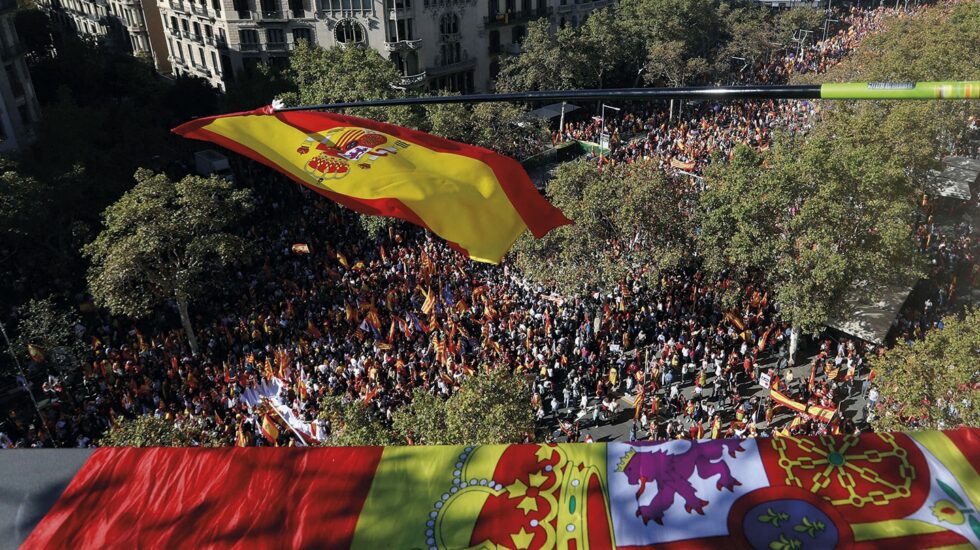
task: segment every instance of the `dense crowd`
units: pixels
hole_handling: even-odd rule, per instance
[[[527,282],[513,267],[473,264],[418,229],[396,226],[375,242],[365,240],[353,215],[261,168],[250,165],[242,176],[255,183],[264,217],[247,235],[263,265],[234,273],[225,285],[243,292],[220,292],[192,304],[200,353],[192,353],[171,312],[140,323],[118,318],[90,316],[78,330],[91,345],[92,359],[84,365],[81,383],[70,386],[53,377],[34,392],[51,401],[44,409],[46,432],[29,411],[11,411],[0,433],[0,446],[90,446],[119,418],[150,415],[200,427],[209,441],[245,445],[292,444],[325,437],[336,427],[319,418],[322,397],[331,395],[363,404],[366,411],[387,424],[418,388],[447,398],[463,381],[488,369],[507,369],[526,377],[534,389],[532,402],[547,439],[590,441],[597,425],[633,418],[627,438],[751,437],[783,430],[795,433],[851,432],[867,419],[844,411],[846,403],[862,395],[873,406],[877,398],[867,357],[878,350],[857,341],[822,340],[815,355],[799,366],[789,361],[790,332],[766,292],[752,287],[740,289],[738,307],[723,310],[720,295],[730,282],[708,280],[695,270],[671,274],[652,285],[637,271],[617,289],[580,296],[561,296],[552,289]],[[728,153],[737,142],[766,147],[776,126],[804,132],[812,122],[813,106],[802,101],[690,106],[676,124],[663,111],[631,112],[610,122],[616,162],[650,158],[665,168],[700,169],[714,151]],[[890,9],[850,12],[848,29],[799,57],[791,54],[760,69],[763,82],[783,82],[790,73],[825,70],[877,26]],[[924,228],[920,235],[940,270],[976,253],[972,242]],[[300,435],[283,428],[276,437],[261,428],[268,409],[268,396],[310,430]],[[594,124],[564,128],[564,138],[592,139],[598,127]],[[808,413],[789,413],[775,398],[776,393],[807,407]],[[952,291],[947,291],[935,309],[943,308]],[[763,398],[762,384],[777,391]],[[28,369],[44,371],[41,359]]]
[[[671,171],[679,170],[697,174],[717,155],[728,160],[738,144],[747,144],[758,149],[767,149],[772,142],[774,130],[782,130],[791,133],[805,133],[811,129],[819,113],[819,107],[811,101],[760,100],[740,102],[700,102],[670,110],[635,110],[605,118],[605,133],[610,135],[611,153],[601,156],[600,162],[654,162],[659,168]],[[825,73],[857,46],[863,38],[880,30],[886,18],[892,16],[906,17],[914,15],[922,7],[898,8],[879,7],[871,10],[850,9],[846,14],[838,14],[845,26],[836,34],[818,42],[811,47],[787,50],[769,60],[743,72],[741,83],[786,84],[794,74]],[[566,125],[562,132],[553,136],[554,141],[575,140],[598,142],[603,130],[601,117],[595,117],[590,120]]]

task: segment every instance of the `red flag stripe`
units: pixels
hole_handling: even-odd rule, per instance
[[[383,448],[246,448],[198,449],[156,448],[152,449],[104,448],[96,451],[23,545],[23,549],[46,548],[230,548],[248,540],[248,547],[349,548],[361,509],[366,498]]]

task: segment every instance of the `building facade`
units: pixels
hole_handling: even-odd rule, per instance
[[[290,52],[301,39],[323,47],[366,47],[375,49],[394,63],[402,76],[392,85],[402,88],[423,88],[464,92],[485,91],[491,88],[499,66],[499,55],[518,53],[529,22],[540,17],[548,18],[555,29],[561,24],[580,25],[591,10],[612,4],[614,0],[585,1],[566,0],[159,0],[174,73],[201,76],[221,88],[241,71],[258,63],[284,65]]]
[[[24,57],[25,50],[19,39],[14,26],[13,15],[17,8],[17,0],[0,0],[0,61],[3,65],[3,70],[0,74],[0,153],[10,153],[16,151],[25,143],[33,140],[33,126],[39,119],[40,111]]]
[[[322,47],[371,47],[392,61],[402,75],[393,85],[400,88],[423,88],[467,92],[490,90],[499,67],[499,56],[518,53],[529,22],[539,18],[548,18],[552,27],[581,25],[591,10],[613,4],[615,0],[164,0],[41,0],[68,21],[73,30],[98,37],[111,37],[117,21],[125,31],[126,41],[133,52],[153,54],[162,73],[199,76],[222,90],[240,72],[259,63],[284,66],[291,51],[301,39]],[[161,31],[156,40],[153,25],[157,13]]]
[[[62,29],[137,56],[143,56],[152,60],[157,71],[165,76],[171,74],[165,35],[156,0],[38,0],[38,6],[46,11],[56,25]]]

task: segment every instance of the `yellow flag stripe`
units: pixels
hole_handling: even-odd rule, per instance
[[[980,478],[970,463],[955,444],[946,435],[938,431],[911,432],[910,436],[936,456],[952,474],[971,502],[975,510],[980,504]]]
[[[918,535],[946,531],[942,526],[918,520],[906,520],[902,519],[868,523],[852,524],[855,541],[862,541],[913,535]]]
[[[308,134],[271,116],[258,115],[215,118],[204,129],[248,148],[272,162],[295,179],[315,188],[358,199],[371,200],[390,198],[399,200],[438,235],[465,248],[473,259],[496,263],[527,227],[504,192],[490,167],[478,160],[466,156],[434,151],[413,143],[409,148],[372,163],[370,169],[362,169],[351,162],[349,174],[341,178],[317,178],[303,169],[307,161],[315,155],[315,148],[306,156],[294,152],[297,146],[307,141]],[[395,137],[378,132],[394,143]]]

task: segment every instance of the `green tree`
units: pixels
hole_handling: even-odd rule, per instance
[[[500,71],[496,79],[496,90],[503,92],[514,92],[538,90],[564,90],[582,87],[587,78],[588,53],[579,49],[579,38],[576,30],[568,26],[560,28],[554,33],[550,33],[550,22],[546,19],[540,19],[529,23],[527,33],[523,41],[520,55],[504,57],[501,61]]]
[[[935,7],[914,18],[888,18],[882,32],[864,39],[860,47],[824,75],[808,75],[797,78],[797,82],[967,80],[975,78],[980,68],[974,45],[980,41],[980,3],[963,3],[953,6]],[[975,101],[917,102],[836,102],[825,105],[824,122],[816,129],[831,138],[876,147],[880,153],[902,162],[916,180],[921,180],[928,169],[936,167],[940,158],[948,154],[953,146],[975,138],[968,130],[966,119],[980,116],[980,106]]]
[[[720,14],[713,0],[623,0],[618,7],[618,13],[629,36],[634,36],[640,43],[638,50],[643,55],[655,51],[683,60],[685,65],[688,61],[700,59],[708,65],[713,58],[723,36],[723,26]],[[676,68],[672,73],[680,72]]]
[[[534,412],[531,403],[531,390],[527,382],[505,369],[496,368],[476,376],[470,377],[448,401],[446,407],[446,426],[448,442],[454,444],[498,444],[523,442],[528,434],[533,434],[535,425]]]
[[[376,418],[372,416],[360,400],[345,403],[341,396],[327,396],[320,401],[321,409],[320,418],[329,422],[330,426],[330,435],[325,444],[332,446],[380,446],[391,445],[395,443],[391,430],[387,428]]]
[[[718,55],[716,70],[723,73],[728,71],[732,66],[733,57],[744,58],[747,65],[753,66],[764,58],[775,46],[776,35],[767,9],[760,5],[748,5],[732,7],[728,4],[721,4],[720,13],[727,38]],[[742,65],[736,65],[735,70],[741,70]]]
[[[550,143],[545,122],[541,119],[529,118],[521,106],[508,103],[482,103],[473,105],[451,104],[426,106],[426,114],[432,133],[453,140],[490,149],[521,160],[531,151],[527,144]]]
[[[289,66],[285,74],[292,91],[282,94],[281,98],[289,105],[309,105],[333,102],[347,102],[401,97],[406,94],[392,87],[400,75],[394,64],[370,48],[347,47],[320,48],[301,41],[289,56]],[[350,114],[366,118],[419,128],[424,124],[419,111],[404,107],[349,109]]]
[[[175,300],[191,350],[196,353],[198,348],[188,312],[189,303],[219,281],[222,272],[247,257],[247,241],[229,231],[253,209],[250,190],[235,189],[231,183],[217,177],[205,178],[189,176],[174,184],[166,176],[141,169],[135,174],[136,186],[104,212],[104,231],[82,250],[91,261],[88,279],[90,290],[98,304],[116,314],[139,316],[149,313],[154,306],[166,300]]]
[[[679,180],[666,178],[661,172],[642,165],[618,165],[600,170],[592,162],[574,162],[559,166],[547,189],[549,199],[576,223],[559,228],[540,240],[524,237],[516,244],[517,262],[523,271],[536,280],[557,283],[564,291],[575,292],[593,288],[605,288],[623,281],[628,271],[641,266],[649,268],[648,274],[655,277],[659,271],[678,267],[688,258],[692,240],[690,217],[694,206],[693,191]]]
[[[649,84],[665,83],[673,87],[694,83],[706,77],[711,70],[709,62],[705,57],[688,57],[680,40],[651,42],[647,50],[644,79]]]
[[[762,155],[742,145],[731,163],[714,165],[706,174],[708,189],[701,197],[699,216],[701,253],[710,272],[720,276],[729,275],[742,284],[751,273],[761,273],[775,293],[781,316],[793,324],[794,332],[818,332],[830,319],[844,314],[841,296],[860,283],[872,283],[872,287],[907,283],[921,273],[921,261],[910,238],[916,195],[913,185],[902,167],[876,155],[873,148],[850,147],[845,143],[814,137],[801,144],[778,139],[775,151]]]
[[[567,56],[572,54],[585,57],[582,59],[569,59],[565,62],[583,62],[589,79],[581,84],[587,87],[602,88],[609,80],[608,76],[615,73],[626,65],[632,65],[632,51],[636,47],[635,40],[631,40],[621,20],[611,8],[601,8],[590,13],[584,24],[577,31],[577,40],[573,50],[562,52]],[[631,66],[629,70],[636,71]]]
[[[528,434],[534,431],[534,413],[531,403],[531,390],[526,381],[507,370],[498,368],[486,371],[465,380],[456,393],[446,400],[420,389],[415,390],[411,404],[397,411],[394,415],[393,423],[394,431],[404,438],[410,438],[417,444],[434,445],[438,444],[457,445],[518,443],[523,442]]]
[[[944,329],[927,331],[925,338],[910,345],[899,345],[885,352],[883,356],[872,359],[872,363],[878,374],[875,382],[879,390],[879,405],[873,426],[879,431],[902,431],[922,429],[944,430],[963,426],[972,427],[980,425],[980,409],[977,402],[977,389],[980,384],[980,311],[975,310],[962,317],[951,315],[943,319]]]
[[[777,16],[775,24],[775,39],[778,43],[790,47],[799,47],[792,41],[799,29],[812,31],[810,42],[815,41],[814,36],[821,32],[826,18],[826,11],[809,6],[797,6],[784,11]]]
[[[173,421],[144,414],[133,419],[121,418],[105,433],[99,442],[101,446],[118,447],[187,447],[192,445],[192,439],[189,434],[179,428]]]
[[[393,428],[394,432],[412,440],[415,444],[430,445],[442,445],[451,443],[447,427],[447,401],[420,388],[416,388],[412,395],[412,402],[395,412],[393,416]]]
[[[105,433],[99,442],[99,446],[118,447],[189,447],[193,446],[216,447],[227,445],[217,435],[207,431],[199,421],[189,420],[179,422],[150,415],[142,415],[132,419],[121,418]]]
[[[29,346],[33,346],[43,354],[45,362],[59,372],[65,373],[80,368],[82,360],[86,358],[89,348],[78,336],[75,331],[76,326],[82,324],[78,313],[61,305],[51,296],[38,300],[31,300],[20,308],[15,346],[23,359],[30,356]]]

